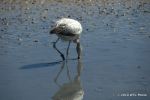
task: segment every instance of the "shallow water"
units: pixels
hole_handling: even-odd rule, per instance
[[[26,1],[19,2],[18,0],[12,1],[7,0],[0,2],[0,78],[0,99],[5,100],[60,100],[60,98],[70,98],[67,100],[73,100],[73,98],[83,98],[83,100],[149,100],[150,96],[150,79],[149,81],[150,63],[149,61],[150,57],[150,16],[150,3],[146,0],[141,1],[139,0],[124,0],[124,2],[120,2],[119,0],[109,1],[104,0],[99,2],[89,0],[86,2],[68,2],[64,1],[58,2],[50,0],[36,1]],[[53,24],[53,22],[62,17],[70,17],[79,20],[83,26],[83,32],[81,38],[81,42],[83,51],[81,60],[74,60],[77,55],[75,49],[75,44],[70,45],[69,60],[65,63],[61,61],[61,58],[57,52],[52,48],[52,42],[56,40],[57,36],[49,35],[50,28]],[[60,41],[57,46],[64,54],[68,43]],[[119,95],[123,95],[123,93],[128,94],[136,93],[135,95],[126,97]],[[147,96],[138,96],[138,94],[147,94]],[[58,75],[59,71],[61,75]]]

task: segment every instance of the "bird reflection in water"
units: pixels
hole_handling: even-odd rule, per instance
[[[52,100],[83,100],[84,91],[83,90],[80,79],[82,68],[83,70],[82,62],[80,58],[77,62],[77,76],[76,74],[74,78],[72,81],[69,73],[68,64],[67,60],[66,62],[62,62],[62,65],[60,70],[54,80],[57,85],[59,86],[59,90],[53,95]],[[69,82],[62,84],[63,85],[58,84],[58,79],[61,73],[66,66],[67,68],[67,74],[69,81]]]

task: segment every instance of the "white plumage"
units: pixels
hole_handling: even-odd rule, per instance
[[[67,31],[69,31],[73,33],[74,34],[80,34],[82,31],[82,27],[80,23],[76,20],[67,18],[63,18],[59,20],[56,22],[56,27],[61,27],[59,26],[64,25],[64,29]]]
[[[71,41],[74,41],[72,42],[77,43],[77,49],[76,47],[78,55],[78,59],[80,58],[81,54],[80,40],[79,42],[81,31],[82,33],[82,27],[80,23],[81,22],[79,22],[76,20],[68,18],[61,18],[63,19],[59,19],[58,22],[57,20],[54,26],[50,32],[50,34],[55,34],[59,37],[58,38],[54,43],[53,47],[60,53],[62,58],[63,58],[63,60],[65,59],[62,53],[57,49],[55,45],[56,45],[56,44],[59,40],[60,39],[67,41],[69,41],[69,44],[67,50],[67,55],[68,57],[68,52]]]
[[[57,21],[56,22],[53,29],[52,28],[51,34],[55,33],[55,34],[63,40],[67,40],[67,41],[71,40],[75,40],[75,39],[79,38],[82,31],[82,27],[80,23],[76,20],[68,18],[63,18],[61,19],[60,19]]]

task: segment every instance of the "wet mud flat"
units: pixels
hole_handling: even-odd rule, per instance
[[[101,0],[97,1],[95,0],[79,1],[73,0],[69,2],[68,0],[26,0],[22,1],[16,0],[1,0],[0,5],[0,100],[7,100],[54,100],[67,99],[71,100],[74,98],[81,100],[103,100],[149,100],[150,96],[150,82],[149,78],[150,66],[150,27],[150,4],[149,0]],[[81,42],[83,50],[82,59],[80,60],[70,60],[77,56],[75,49],[75,44],[71,45],[69,56],[69,60],[65,63],[61,61],[61,58],[53,48],[51,42],[55,41],[57,37],[53,35],[49,35],[50,28],[57,19],[62,17],[67,17],[79,20],[83,26],[83,32],[81,38]],[[60,42],[56,45],[64,54],[68,43]]]

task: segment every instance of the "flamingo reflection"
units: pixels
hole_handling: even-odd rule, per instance
[[[82,62],[80,58],[77,62],[77,73],[73,79],[71,79],[68,67],[68,62],[66,61],[67,62],[62,62],[62,65],[60,70],[56,76],[54,80],[57,85],[59,86],[59,90],[53,95],[52,100],[83,100],[84,92],[83,88],[82,87],[80,78],[82,69],[83,69]],[[67,76],[69,80],[69,81],[63,84],[62,85],[58,84],[58,79],[61,74],[61,72],[65,69],[63,68],[67,67]]]

